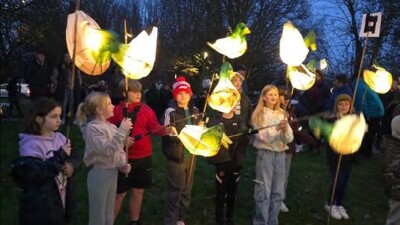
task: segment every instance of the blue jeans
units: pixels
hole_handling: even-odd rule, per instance
[[[333,201],[333,205],[337,205],[339,206],[343,204],[343,200],[345,193],[346,188],[350,177],[351,171],[351,164],[345,165],[347,164],[344,164],[340,166],[334,195]],[[330,185],[329,194],[327,200],[328,204],[330,204],[331,200],[332,191],[333,189],[337,166],[329,166],[330,178]]]
[[[278,225],[278,217],[281,205],[283,201],[284,195],[285,171],[285,152],[275,152],[267,150],[258,150],[257,152],[256,167],[256,174],[254,195],[256,212],[253,221],[253,225]]]

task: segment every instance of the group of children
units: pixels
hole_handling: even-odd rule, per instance
[[[112,225],[118,215],[126,193],[130,191],[129,208],[129,225],[140,225],[144,189],[150,188],[152,183],[152,146],[150,134],[162,135],[162,149],[166,159],[166,196],[164,221],[166,225],[183,225],[190,204],[195,158],[185,148],[176,135],[187,125],[204,125],[198,109],[190,104],[192,93],[190,84],[182,77],[178,77],[173,86],[173,100],[164,114],[163,125],[159,124],[154,112],[145,104],[141,103],[141,85],[138,81],[130,80],[124,93],[127,100],[114,107],[108,94],[94,91],[88,95],[78,108],[77,117],[85,144],[84,162],[88,169],[87,182],[89,205],[89,225]],[[38,224],[59,225],[66,224],[75,219],[76,209],[69,191],[70,178],[79,166],[79,160],[66,137],[57,131],[60,125],[61,106],[52,99],[41,99],[33,103],[32,110],[28,115],[25,132],[20,135],[20,159],[14,163],[16,181],[23,189],[20,205],[20,224]],[[246,133],[251,128],[257,131],[252,144],[257,151],[254,185],[255,215],[253,219],[253,225],[276,225],[285,195],[289,169],[285,151],[293,140],[293,131],[283,103],[282,94],[275,85],[268,85],[263,88],[256,107],[252,114],[248,97],[243,92],[241,102],[230,112],[217,114],[208,121],[207,126],[223,123],[227,135]],[[237,187],[241,170],[244,164],[245,151],[249,142],[248,136],[243,135],[232,138],[233,143],[226,149],[222,148],[216,156],[209,158],[209,162],[215,165],[216,196],[215,201],[215,220],[217,225],[232,225]],[[328,205],[331,217],[339,219],[349,217],[342,204],[344,192],[351,170],[351,163],[344,160],[335,191],[333,206]],[[333,120],[350,113],[351,97],[347,95],[337,97],[334,115],[329,119]],[[338,154],[328,148],[328,164],[332,181],[336,170]],[[237,72],[232,79],[233,84],[240,90],[244,78]],[[121,90],[125,89],[126,83],[121,83]],[[332,193],[328,194],[328,204]]]

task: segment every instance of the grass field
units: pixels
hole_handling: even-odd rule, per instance
[[[280,225],[320,225],[327,224],[327,215],[323,208],[328,182],[328,170],[325,164],[325,152],[317,153],[306,152],[293,155],[293,159],[286,203],[290,206],[290,212],[280,214]],[[357,225],[384,225],[388,209],[387,200],[382,184],[381,167],[379,159],[369,159],[360,157],[354,166],[345,198],[345,205],[349,212],[351,219],[338,221],[332,219],[330,224]],[[17,224],[18,210],[18,196],[21,190],[10,180],[8,166],[10,160],[18,155],[18,135],[21,125],[21,121],[7,121],[1,120],[1,133],[1,181],[0,185],[1,205],[1,224],[10,225]],[[191,225],[213,225],[214,201],[214,168],[199,156],[195,174],[191,205],[186,224]],[[143,225],[163,225],[164,191],[164,166],[165,160],[162,154],[159,137],[153,137],[154,148],[153,168],[153,187],[145,192],[144,203],[142,211]],[[249,147],[247,154],[246,165],[242,172],[239,188],[235,217],[235,225],[250,225],[254,214],[253,187],[255,156],[255,151]],[[87,212],[86,169],[83,165],[74,178],[77,185],[79,216],[77,225],[87,224]],[[74,146],[79,148],[82,153],[84,145],[77,128],[73,127],[70,137]],[[115,224],[120,225],[127,225],[127,202],[125,201],[123,210]]]

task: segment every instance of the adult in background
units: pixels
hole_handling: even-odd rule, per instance
[[[365,118],[368,125],[368,130],[363,139],[361,147],[359,152],[364,155],[368,157],[372,157],[372,152],[376,135],[381,132],[380,125],[382,117],[384,114],[384,108],[383,104],[378,95],[378,94],[368,87],[363,78],[362,77],[359,81],[354,105],[356,112],[362,112]]]
[[[9,104],[8,118],[12,118],[13,114],[13,109],[14,107],[17,109],[19,117],[23,118],[22,117],[24,116],[21,110],[19,102],[19,97],[21,93],[21,79],[19,76],[15,75],[13,75],[9,80],[7,87]]]
[[[400,144],[400,111],[395,111],[391,123],[391,134],[383,136],[382,145],[382,156],[385,168],[384,171],[384,178],[386,186],[386,190],[389,196],[389,210],[386,222],[386,225],[395,225],[400,224],[400,168],[400,148],[398,147]],[[397,108],[400,109],[400,104],[398,104]]]
[[[160,95],[160,91],[162,87],[162,85],[161,81],[157,81],[151,85],[145,95],[147,105],[151,107],[156,114],[157,118],[160,119],[163,113],[163,112]]]
[[[46,58],[45,52],[42,50],[37,50],[36,52],[35,59],[28,65],[24,74],[25,80],[29,85],[31,93],[30,97],[32,101],[42,97],[48,97],[54,95],[54,90],[53,85],[50,78],[52,73],[50,67],[45,60]]]
[[[332,93],[328,99],[327,110],[332,113],[334,109],[335,101],[336,97],[341,94],[347,94],[351,96],[353,95],[353,91],[349,84],[347,75],[343,74],[340,74],[335,77],[334,86]]]
[[[315,71],[316,79],[314,85],[309,89],[304,92],[301,98],[305,98],[305,104],[309,111],[312,115],[326,111],[325,110],[325,106],[328,99],[330,95],[329,89],[327,87],[324,82],[322,71],[318,70]]]
[[[55,91],[54,98],[58,101],[63,104],[62,113],[63,111],[62,118],[63,123],[66,121],[66,117],[69,111],[69,104],[73,104],[71,114],[72,112],[71,118],[74,118],[75,113],[77,106],[81,101],[82,95],[82,81],[80,71],[76,68],[73,96],[71,91],[72,83],[72,60],[69,54],[65,53],[62,61],[53,71],[51,79],[55,87]]]

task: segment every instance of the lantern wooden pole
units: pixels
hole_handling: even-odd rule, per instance
[[[193,176],[192,177],[192,172],[194,169],[194,165],[196,160],[196,156],[193,154],[191,155],[189,171],[188,176],[186,181],[186,185],[189,186],[191,180]],[[203,109],[202,114],[202,121],[204,121],[205,113],[207,106],[208,103],[207,100],[209,96],[215,79],[215,74],[217,73],[213,73],[209,88],[207,92],[206,99]]]
[[[367,31],[366,38],[364,46],[361,57],[360,62],[358,73],[356,80],[356,82],[352,98],[352,104],[351,102],[350,112],[352,112],[354,108],[354,102],[358,87],[360,77],[363,63],[364,58],[367,46],[369,34]]]
[[[79,10],[80,6],[80,0],[76,0],[75,13],[74,35],[73,53],[71,57],[72,57],[72,66],[70,80],[71,78],[70,93],[68,104],[67,117],[68,120],[65,132],[66,138],[67,136],[67,141],[69,140],[70,136],[70,132],[72,120],[72,113],[74,101],[74,91],[76,71],[76,67],[75,63],[76,59],[76,46],[77,40],[78,20],[78,15],[77,11]]]
[[[360,77],[361,72],[364,58],[367,46],[369,34],[369,32],[367,32],[364,46],[361,57],[360,62],[358,73],[356,80],[356,82],[352,98],[352,100],[349,113],[350,112],[353,112],[354,108],[354,104],[357,91]],[[330,225],[330,220],[331,222],[330,216],[332,208],[333,201],[335,193],[340,166],[341,164],[342,154],[340,154],[336,172],[333,186],[330,203],[330,210],[328,214],[328,216],[327,225]]]
[[[127,76],[125,76],[125,103],[124,116],[126,119],[128,116],[128,84],[129,80]],[[125,19],[124,22],[124,43],[127,44],[128,35],[127,28],[127,23]],[[125,146],[125,153],[126,161],[128,164],[129,150],[129,146]],[[125,175],[125,177],[128,177],[129,173],[128,171]],[[131,130],[128,134],[128,138],[129,137]],[[134,126],[133,124],[132,126]]]

